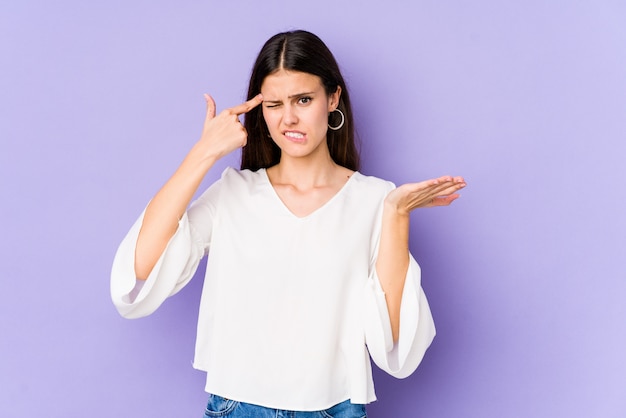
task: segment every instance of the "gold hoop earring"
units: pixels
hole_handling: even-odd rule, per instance
[[[341,129],[345,122],[345,117],[342,111],[337,108],[332,112],[338,112],[341,116],[341,121],[339,125],[334,127],[329,124],[328,123],[328,128],[335,131]]]

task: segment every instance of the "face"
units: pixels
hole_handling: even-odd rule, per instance
[[[272,138],[281,150],[281,158],[300,158],[328,154],[326,135],[328,127],[328,114],[338,106],[341,89],[329,96],[327,95],[319,77],[307,73],[281,70],[266,77],[261,87],[261,91],[264,100],[262,105],[263,115]]]

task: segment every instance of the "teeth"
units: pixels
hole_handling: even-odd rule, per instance
[[[287,132],[286,131],[285,136],[297,139],[301,139],[304,138],[304,135],[300,133],[292,132]]]

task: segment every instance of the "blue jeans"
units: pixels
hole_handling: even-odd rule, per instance
[[[204,418],[224,417],[225,418],[366,418],[366,412],[365,405],[359,404],[353,404],[348,400],[334,406],[326,410],[301,412],[295,411],[279,410],[236,401],[211,394],[205,411]]]

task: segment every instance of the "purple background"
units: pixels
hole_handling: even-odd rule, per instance
[[[109,300],[109,272],[115,249],[135,218],[198,138],[204,114],[203,92],[212,92],[220,109],[242,102],[252,61],[265,39],[279,31],[303,27],[319,34],[336,54],[351,88],[363,150],[364,172],[402,183],[445,174],[464,175],[470,185],[452,208],[419,211],[413,215],[411,248],[423,268],[424,282],[439,332],[419,371],[401,382],[376,372],[379,401],[369,407],[370,417],[626,417],[625,201],[622,163],[626,149],[626,4],[622,1],[417,1],[413,2],[321,1],[107,1],[4,1],[0,6],[0,176],[2,238],[0,242],[0,412],[5,417],[200,417],[204,408],[203,373],[191,369],[200,280],[196,280],[149,318],[130,322],[119,317]],[[210,173],[206,185],[226,166],[239,164],[235,154]]]

